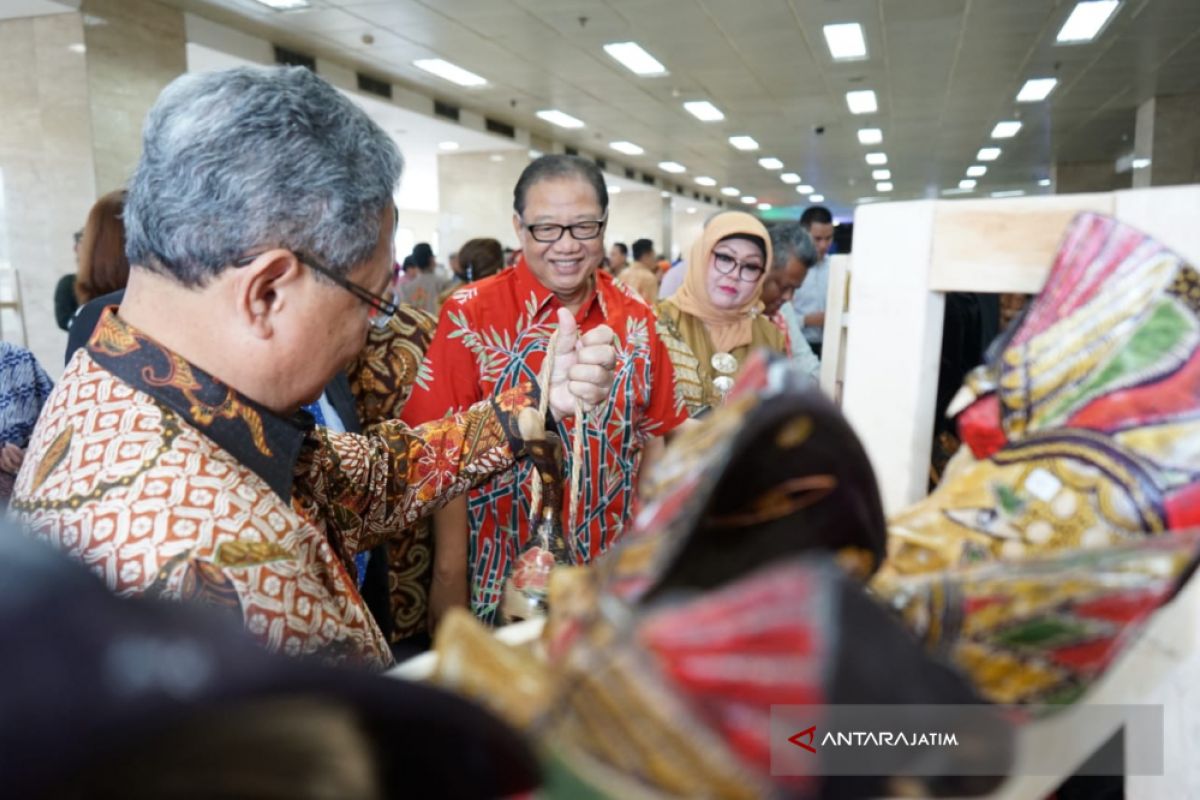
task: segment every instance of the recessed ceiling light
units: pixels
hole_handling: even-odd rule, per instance
[[[256,0],[261,4],[266,6],[274,10],[295,10],[309,7],[309,0]]]
[[[425,71],[461,86],[468,87],[477,87],[486,85],[487,81],[480,76],[442,59],[422,59],[413,61],[413,65]]]
[[[619,194],[622,190],[620,186],[612,185],[606,186],[608,194]]]
[[[73,53],[82,54],[86,52],[86,45],[82,43],[73,43],[69,45],[68,44],[67,49]]]
[[[701,176],[694,179],[696,184],[703,186],[710,187],[716,186],[717,182],[714,178],[706,176]]]
[[[660,197],[664,198],[668,198],[671,197],[671,193],[668,191],[664,190],[660,192]]]
[[[1051,186],[1052,182],[1049,178],[1039,179],[1037,183],[1039,187],[1047,187]]]
[[[635,74],[642,75],[664,75],[667,71],[663,64],[656,59],[634,41],[604,44],[604,49],[609,55]]]
[[[859,142],[864,145],[873,145],[882,143],[882,133],[881,129],[875,128],[864,128],[857,131]]]
[[[531,148],[528,152],[529,159],[536,159],[541,157],[545,154],[543,152],[535,148]]]
[[[876,190],[879,192],[890,192],[893,188],[893,184],[890,182],[877,182],[876,185]]]
[[[729,143],[737,149],[744,151],[750,151],[759,149],[759,144],[752,137],[745,135],[739,135],[728,138]]]
[[[453,151],[458,150],[460,146],[458,142],[452,141],[443,141],[438,144],[438,148],[443,151]]]
[[[1140,157],[1142,158],[1134,158],[1131,163],[1132,169],[1143,169],[1150,166],[1152,162],[1150,158]]]
[[[846,92],[846,99],[849,110],[854,114],[858,114],[875,113],[878,109],[876,94],[873,90],[858,90]]]
[[[991,138],[1010,138],[1016,135],[1022,127],[1022,123],[1018,121],[1003,121],[996,124],[991,134]]]
[[[503,162],[505,159],[503,155],[496,153],[494,153],[489,156],[489,160],[496,163]]]
[[[1072,44],[1090,42],[1103,30],[1119,6],[1118,0],[1086,0],[1077,4],[1058,32],[1056,39],[1057,44]]]
[[[1043,101],[1051,93],[1058,83],[1058,78],[1038,78],[1027,80],[1016,97],[1017,102],[1027,103]]]
[[[740,195],[740,190],[736,188],[732,187],[725,187],[720,190],[722,195],[729,196],[731,197]]]
[[[884,169],[872,170],[872,178],[878,181],[883,180],[881,181],[891,180],[891,175],[890,170]]]
[[[549,109],[536,111],[536,116],[545,121],[560,127],[570,129],[575,129],[584,127],[584,123],[580,120],[562,111],[555,109]]]
[[[816,203],[820,203],[825,201],[824,195],[820,194],[813,194],[809,196],[810,202]]]
[[[722,112],[709,101],[690,101],[683,104],[684,108],[691,114],[698,119],[705,122],[711,122],[723,120],[725,116]]]
[[[767,211],[773,208],[772,204],[764,202],[756,204],[759,211]]]
[[[779,179],[786,184],[798,184],[801,180],[801,176],[794,172],[782,173]]]
[[[970,179],[964,179],[959,182],[958,188],[966,190],[970,190],[974,189],[977,185],[977,181]]]
[[[941,195],[958,195],[971,193],[972,189],[968,188],[967,189],[961,188],[949,188],[941,191]]]
[[[629,155],[640,155],[644,153],[644,149],[634,143],[625,141],[610,142],[610,148],[616,151]]]
[[[669,161],[658,162],[658,167],[663,170],[670,173],[682,173],[686,171],[686,167],[676,162]]]
[[[757,203],[757,197],[753,196],[741,196],[741,202],[745,204],[752,205]]]
[[[993,147],[986,147],[980,149],[977,154],[977,160],[984,161],[993,161],[999,158],[1001,154],[1001,148]]]
[[[996,198],[1013,197],[1024,196],[1026,193],[1022,190],[1008,190],[1006,191],[998,191],[990,193],[990,197]]]
[[[802,184],[798,186],[797,185],[796,190],[799,194],[806,195],[810,194],[814,192],[814,187],[806,184]]]
[[[686,209],[686,213],[690,214],[694,214],[698,212],[697,211],[696,207],[689,207]]]
[[[887,155],[882,152],[867,153],[865,157],[866,163],[873,166],[882,166],[888,163]]]
[[[758,160],[759,165],[768,170],[777,170],[782,169],[783,165],[782,161],[776,158],[770,157],[766,158],[762,158]]]
[[[967,168],[966,173],[967,177],[983,177],[987,172],[987,167],[982,165],[973,165]]]
[[[823,26],[823,32],[832,57],[836,60],[848,60],[863,59],[867,57],[867,50],[862,27],[859,23],[842,23]]]

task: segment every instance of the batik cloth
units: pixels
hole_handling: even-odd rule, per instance
[[[576,563],[586,563],[607,550],[621,535],[633,511],[642,448],[649,437],[667,433],[687,417],[676,399],[670,358],[655,329],[653,310],[605,272],[595,272],[595,292],[575,316],[582,332],[607,324],[615,333],[617,357],[613,385],[608,401],[588,414],[583,424],[582,449],[584,461],[578,516],[573,522],[563,510],[568,549]],[[437,330],[402,418],[411,423],[423,422],[469,406],[490,394],[537,379],[561,302],[534,277],[523,257],[514,268],[459,290],[444,305]],[[469,493],[468,516],[470,528],[469,565],[472,607],[483,620],[494,621],[504,582],[530,535],[532,465],[525,463],[491,480]],[[572,418],[557,424],[557,432],[564,443],[571,443],[577,422]],[[573,456],[568,446],[564,474],[570,474]]]
[[[13,444],[22,448],[27,445],[42,407],[53,388],[53,383],[32,354],[27,350],[11,343],[0,341],[0,443]]]
[[[251,635],[270,650],[383,666],[391,662],[390,649],[356,589],[354,555],[408,529],[418,517],[496,471],[509,468],[521,446],[513,415],[537,402],[536,386],[520,384],[463,413],[412,430],[397,421],[373,426],[364,435],[336,434],[314,426],[307,414],[287,420],[268,411],[127,324],[109,308],[102,317],[85,352],[77,354],[47,402],[18,477],[12,506],[32,532],[88,566],[117,593],[209,602],[238,613]]]

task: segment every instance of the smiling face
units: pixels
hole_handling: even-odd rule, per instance
[[[527,190],[523,217],[514,214],[514,230],[519,238],[530,270],[540,283],[556,295],[563,304],[569,307],[578,307],[591,291],[591,277],[604,258],[603,229],[594,239],[578,240],[566,230],[556,242],[538,242],[526,226],[544,224],[568,225],[601,220],[604,214],[594,188],[583,178],[570,176],[546,179],[532,185]]]
[[[712,305],[721,310],[732,310],[744,307],[750,300],[762,280],[764,264],[764,254],[758,246],[749,241],[739,238],[726,238],[717,243],[710,254],[706,280],[706,289]],[[728,270],[728,274],[722,274],[722,270]],[[751,280],[741,280],[742,276]],[[732,265],[731,260],[738,262]]]

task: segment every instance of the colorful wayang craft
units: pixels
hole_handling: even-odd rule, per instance
[[[1200,532],[1163,533],[1195,524],[1200,513],[1200,277],[1189,265],[1142,234],[1104,217],[1084,214],[1071,225],[1044,290],[995,351],[995,358],[968,378],[959,426],[965,443],[934,495],[896,516],[886,537],[875,481],[861,446],[839,413],[818,396],[797,391],[787,365],[752,358],[726,403],[699,428],[680,434],[656,468],[633,531],[618,549],[588,569],[555,572],[538,668],[524,671],[506,655],[512,673],[481,667],[494,644],[482,628],[464,627],[437,643],[453,674],[442,678],[483,698],[536,734],[550,753],[554,770],[611,796],[848,795],[896,790],[895,784],[827,778],[790,782],[770,778],[767,717],[771,705],[948,703],[1063,704],[1077,701],[1134,640],[1153,613],[1177,593],[1196,567]],[[996,781],[947,779],[916,786],[923,793],[984,791]],[[1009,748],[1012,731],[1000,722],[988,734],[988,747]]]

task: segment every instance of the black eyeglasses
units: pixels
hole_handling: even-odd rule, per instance
[[[541,223],[523,226],[528,230],[535,241],[543,243],[553,243],[559,241],[566,232],[570,231],[571,237],[577,241],[592,240],[600,236],[606,222],[606,216],[602,219],[575,223],[570,225],[564,225],[549,223]]]
[[[332,271],[313,256],[299,251],[292,251],[299,261],[325,277],[340,287],[346,290],[368,305],[368,321],[373,327],[381,329],[387,326],[389,322],[396,314],[399,306],[397,293],[393,290],[389,290],[388,297],[377,295],[361,286],[348,280]],[[249,265],[259,254],[241,258],[233,262],[234,267],[243,267]]]
[[[714,250],[712,254],[717,271],[723,275],[728,275],[736,271],[738,281],[754,283],[760,279],[764,271],[764,267],[759,264],[740,262],[730,254]]]

